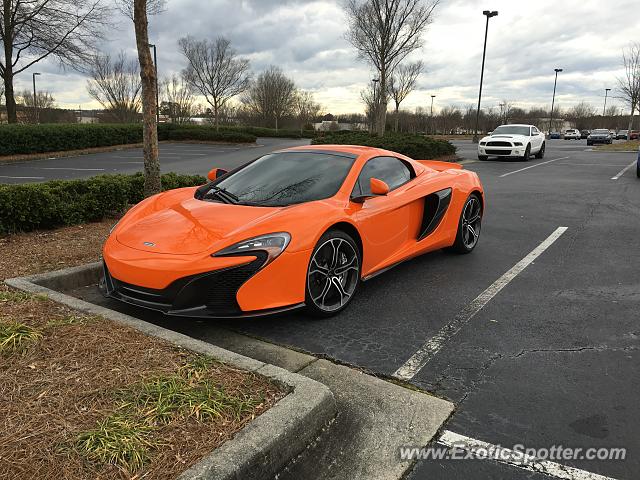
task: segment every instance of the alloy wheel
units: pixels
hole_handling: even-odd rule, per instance
[[[481,227],[481,205],[479,200],[475,196],[471,196],[464,207],[462,218],[462,241],[467,249],[473,249],[478,241]]]
[[[307,281],[310,297],[316,307],[325,312],[330,312],[338,310],[348,303],[356,289],[358,283],[360,272],[359,256],[352,244],[343,238],[335,237],[329,239],[319,246],[313,254],[310,262]]]

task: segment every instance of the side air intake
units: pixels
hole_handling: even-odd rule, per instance
[[[422,221],[418,238],[419,241],[423,239],[433,232],[438,226],[447,210],[451,200],[452,190],[451,188],[447,188],[428,195],[424,199],[425,202]]]

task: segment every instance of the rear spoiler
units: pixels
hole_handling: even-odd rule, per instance
[[[459,169],[463,169],[462,165],[458,163],[432,160],[416,160],[421,164],[438,171],[443,171],[451,169],[457,170]]]

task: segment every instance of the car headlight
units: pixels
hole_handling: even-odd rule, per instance
[[[482,146],[485,146],[486,144],[486,142],[480,142],[481,147]]]
[[[516,142],[515,141],[514,146],[522,146],[524,145],[520,142]]]
[[[213,257],[251,255],[251,253],[264,252],[267,256],[263,266],[265,266],[274,260],[285,250],[291,239],[290,233],[284,232],[279,232],[256,237],[239,242],[211,255]]]

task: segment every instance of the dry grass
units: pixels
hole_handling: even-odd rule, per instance
[[[0,280],[88,263],[99,260],[102,246],[108,235],[110,229],[117,220],[112,218],[102,222],[66,227],[58,229],[16,234],[0,238]]]
[[[629,141],[626,141],[622,143],[614,143],[606,145],[599,145],[594,147],[594,150],[601,151],[607,151],[630,152],[637,152],[640,147],[640,140],[633,140]]]
[[[17,332],[24,344],[0,355],[0,479],[36,478],[81,479],[173,478],[231,437],[248,422],[274,404],[284,393],[279,387],[256,375],[206,360],[161,341],[98,317],[86,316],[42,297],[16,292],[0,286],[0,331]],[[0,279],[39,272],[98,260],[102,244],[113,222],[112,221],[0,238]],[[172,401],[167,403],[164,395],[170,392]]]

